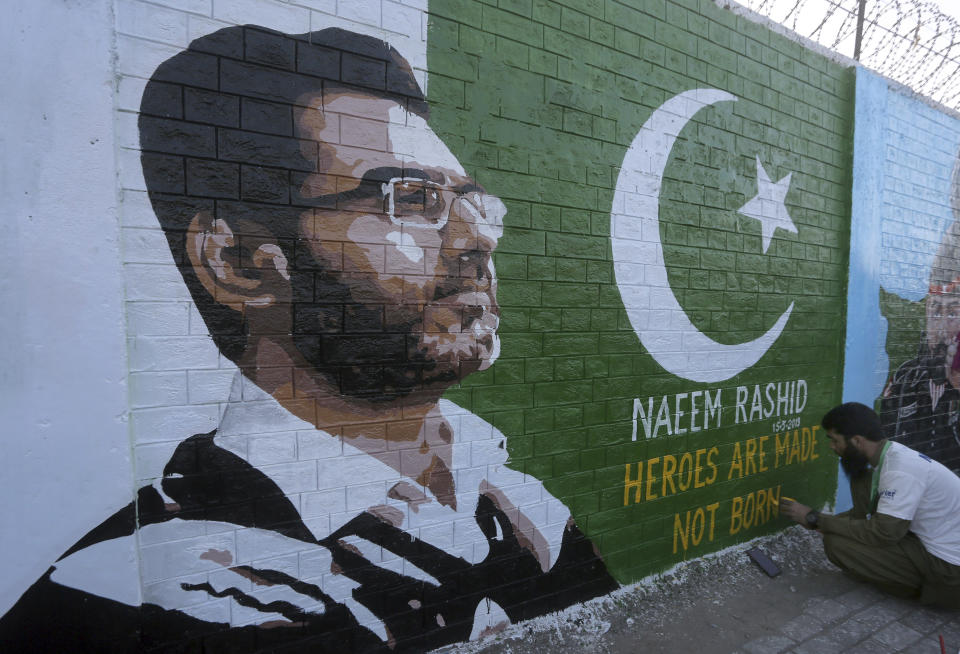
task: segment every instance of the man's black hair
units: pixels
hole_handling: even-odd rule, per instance
[[[856,402],[849,402],[834,407],[823,416],[821,423],[824,429],[834,431],[847,439],[859,435],[871,441],[879,441],[884,438],[880,419],[873,409],[863,404]]]
[[[253,25],[227,27],[193,41],[188,48],[160,64],[145,86],[138,121],[143,172],[150,200],[185,282],[217,346],[224,355],[236,362],[246,347],[247,326],[235,311],[215,301],[196,277],[186,257],[185,234],[192,219],[201,212],[230,219],[231,226],[243,220],[264,226],[277,240],[294,273],[298,268],[295,226],[304,210],[335,207],[329,198],[304,197],[300,192],[306,176],[320,171],[323,159],[317,142],[304,139],[294,123],[294,109],[325,92],[354,92],[393,100],[412,113],[428,118],[427,103],[408,62],[385,41],[336,28],[292,36]],[[320,311],[312,305],[312,273],[294,278],[294,301],[302,301],[297,311]],[[238,252],[244,256],[242,243],[237,242]]]

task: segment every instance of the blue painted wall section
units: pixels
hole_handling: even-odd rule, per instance
[[[884,197],[876,191],[884,184],[884,159],[875,155],[886,152],[887,81],[860,67],[856,81],[854,157],[852,196],[850,274],[848,289],[848,315],[845,356],[843,400],[871,404],[885,381],[886,356],[883,348],[886,332],[886,324],[880,313],[879,301],[881,242],[881,225]],[[884,368],[878,379],[877,364],[881,360]]]
[[[880,157],[860,154],[884,152],[884,122],[887,106],[887,81],[860,67],[856,81],[854,153],[851,216],[850,275],[848,289],[847,325],[844,370],[843,400],[872,404],[885,378],[885,372],[877,379],[877,362],[881,358],[886,369],[886,357],[883,345],[886,334],[886,322],[881,315],[879,304],[879,264],[882,245],[880,235],[882,197],[875,190],[882,187],[884,170],[883,161]],[[843,511],[852,507],[849,485],[840,483],[837,488],[837,511]]]
[[[960,186],[954,172],[960,144],[960,119],[920,101],[905,90],[862,68],[857,71],[848,304],[843,399],[874,405],[881,413],[887,435],[922,451],[955,469],[960,468],[960,361],[954,354],[960,338],[960,312],[955,308],[960,270],[956,249],[959,243]],[[844,483],[838,486],[838,508],[850,506]]]
[[[960,120],[935,109],[898,91],[890,90],[887,98],[885,152],[882,153],[885,167],[881,224],[883,249],[879,283],[883,288],[906,299],[917,301],[926,297],[933,257],[944,233],[953,218],[949,202],[951,174],[960,144]],[[878,150],[873,156],[882,154]]]

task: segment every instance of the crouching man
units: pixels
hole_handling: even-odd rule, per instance
[[[836,515],[822,514],[798,502],[781,500],[780,511],[797,522],[823,534],[826,556],[836,565],[853,576],[898,596],[919,598],[922,603],[960,609],[960,478],[940,463],[899,443],[883,438],[880,420],[873,410],[863,404],[851,402],[832,408],[822,419],[822,425],[850,481],[853,509]]]

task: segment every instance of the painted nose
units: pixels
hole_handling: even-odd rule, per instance
[[[457,276],[463,279],[473,280],[473,286],[479,291],[488,291],[491,285],[491,279],[492,275],[490,262],[491,258],[490,250],[473,249],[457,253]]]
[[[503,230],[503,217],[507,211],[501,200],[495,196],[474,192],[458,195],[450,209],[450,218],[444,229],[445,247],[468,252],[490,252],[494,249]]]

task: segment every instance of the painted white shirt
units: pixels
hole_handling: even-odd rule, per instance
[[[960,478],[941,464],[897,442],[891,442],[880,471],[878,486],[878,513],[910,521],[910,529],[920,539],[927,551],[941,559],[960,566]]]
[[[364,512],[390,516],[394,526],[471,564],[482,562],[490,548],[476,521],[475,511],[480,494],[490,495],[526,538],[545,572],[555,564],[570,514],[566,506],[550,494],[537,479],[507,467],[506,437],[483,419],[443,399],[428,419],[446,419],[453,431],[451,470],[455,480],[456,508],[440,503],[428,488],[398,471],[400,451],[395,452],[398,464],[394,467],[293,415],[249,380],[238,375],[215,437],[216,445],[244,459],[271,479],[299,511],[305,525],[319,541]],[[230,597],[213,598],[207,593],[183,589],[183,585],[208,583],[217,591],[235,587],[265,603],[282,599],[308,612],[323,613],[323,604],[284,585],[260,584],[233,569],[241,566],[278,571],[314,585],[350,610],[359,622],[387,642],[389,636],[383,622],[352,597],[358,583],[336,571],[329,550],[270,530],[244,527],[232,523],[175,519],[142,527],[132,536],[105,541],[79,551],[55,564],[52,581],[134,606],[139,600],[206,620],[237,626],[287,621],[284,616],[243,606]],[[439,581],[406,560],[362,538],[353,536],[343,539],[375,565],[439,586]],[[510,622],[501,607],[486,598],[477,603],[472,638],[489,628]],[[117,583],[109,583],[103,571],[118,567],[118,552],[125,552],[126,565],[137,565],[134,549],[139,548],[140,589],[130,589],[126,575],[116,574]],[[153,485],[164,497],[159,478]]]

